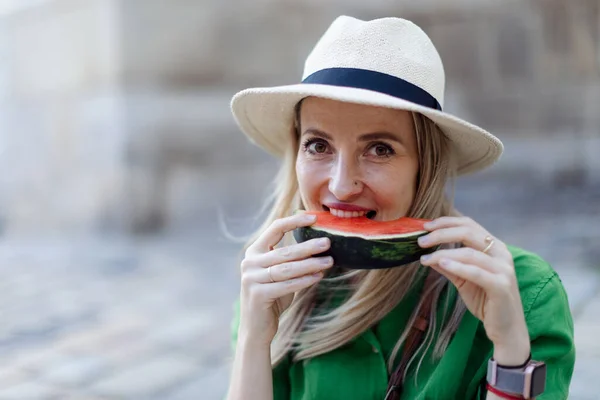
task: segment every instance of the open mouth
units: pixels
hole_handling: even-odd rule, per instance
[[[352,218],[365,216],[370,219],[374,219],[377,213],[375,210],[363,211],[348,211],[336,209],[332,209],[324,205],[323,206],[324,210],[329,212],[333,215],[337,217],[346,218]]]

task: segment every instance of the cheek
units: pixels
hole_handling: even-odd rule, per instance
[[[299,158],[296,163],[296,173],[298,181],[300,188],[305,188],[306,186],[311,184],[311,180],[307,178],[311,175],[311,168],[310,164],[306,163],[303,159]]]
[[[369,174],[369,186],[376,196],[376,200],[379,206],[386,209],[397,209],[402,212],[407,212],[414,198],[416,190],[416,168],[412,165],[403,165],[402,167],[394,166],[388,169],[378,169],[376,172]]]
[[[308,203],[319,202],[319,193],[324,184],[327,180],[327,175],[325,170],[316,163],[306,161],[300,155],[296,163],[296,173],[298,181],[300,193],[304,203]]]

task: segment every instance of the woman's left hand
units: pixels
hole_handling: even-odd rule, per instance
[[[494,358],[502,365],[520,365],[526,361],[530,353],[530,343],[512,257],[505,244],[493,236],[472,219],[465,217],[441,217],[425,224],[425,229],[431,232],[419,239],[420,246],[425,248],[447,243],[462,243],[465,247],[453,249],[441,249],[421,258],[421,263],[434,269],[449,279],[456,287],[459,294],[472,314],[482,321],[488,337],[494,344]]]

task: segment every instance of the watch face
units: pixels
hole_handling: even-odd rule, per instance
[[[545,388],[546,378],[546,364],[541,364],[534,369],[532,373],[532,387],[531,387],[533,395],[538,395],[544,392]]]

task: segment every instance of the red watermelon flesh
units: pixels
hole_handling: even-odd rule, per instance
[[[425,231],[424,224],[431,220],[405,217],[388,221],[379,221],[370,219],[364,216],[347,218],[335,216],[329,212],[325,211],[303,211],[303,213],[309,214],[317,216],[317,221],[311,226],[315,229],[321,229],[332,233],[336,232],[341,234],[350,235],[372,239],[395,238],[408,235],[410,236],[421,233]]]

